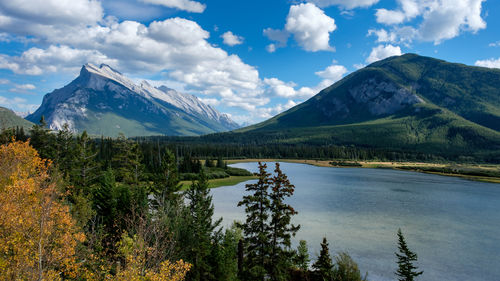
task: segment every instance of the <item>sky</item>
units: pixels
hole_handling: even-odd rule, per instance
[[[257,0],[248,1],[219,0],[10,0],[0,2],[0,105],[18,112],[33,112],[41,103],[44,95],[71,82],[77,76],[84,63],[107,64],[136,81],[146,80],[154,85],[161,85],[198,96],[204,102],[229,115],[240,124],[252,124],[269,118],[308,99],[348,74],[373,62],[390,56],[412,53],[477,66],[500,68],[500,1],[492,0]]]

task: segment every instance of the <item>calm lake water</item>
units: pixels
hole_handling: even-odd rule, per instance
[[[329,241],[331,254],[346,250],[358,264],[362,272],[368,272],[368,280],[395,280],[397,241],[396,233],[398,228],[402,229],[410,249],[418,254],[418,267],[425,272],[418,280],[500,280],[500,184],[480,183],[457,178],[411,172],[378,169],[340,168],[317,167],[301,164],[281,163],[281,168],[296,187],[295,195],[288,201],[299,213],[292,222],[302,225],[295,239],[295,246],[300,238],[307,241],[312,259],[316,258],[319,253],[321,239],[325,235]],[[245,221],[243,207],[237,207],[237,203],[245,193],[245,182],[234,186],[217,188],[212,191],[215,208],[215,217],[224,217],[223,225],[229,226],[234,220]],[[257,163],[239,163],[231,166],[257,171]],[[268,171],[274,170],[274,163],[268,163]]]

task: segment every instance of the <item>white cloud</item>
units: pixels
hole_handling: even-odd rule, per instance
[[[346,9],[352,9],[360,7],[369,7],[379,2],[379,0],[308,0],[308,2],[313,3],[320,7],[337,6],[339,6]]]
[[[497,42],[493,42],[488,45],[490,47],[500,47],[500,41],[495,41]]]
[[[262,94],[264,90],[259,87],[261,82],[258,71],[254,67],[244,63],[237,55],[230,55],[222,49],[214,46],[207,41],[210,35],[207,31],[203,30],[196,22],[179,18],[172,18],[162,21],[154,21],[147,26],[134,21],[126,21],[122,22],[110,21],[105,25],[94,25],[67,33],[66,27],[46,37],[48,43],[57,43],[62,45],[51,44],[47,49],[32,48],[17,56],[0,55],[0,68],[9,69],[16,73],[38,75],[47,72],[54,72],[68,70],[77,71],[85,62],[109,64],[125,73],[129,72],[138,74],[142,72],[153,73],[160,71],[167,71],[169,77],[185,85],[185,90],[198,92],[203,94],[222,97],[224,93],[232,92],[231,97],[226,97],[227,102],[233,100],[232,104],[243,105],[236,97],[254,97]],[[248,103],[255,102],[251,106],[259,105],[263,100],[248,99]]]
[[[270,118],[287,110],[297,105],[297,103],[296,102],[292,100],[288,100],[285,104],[278,104],[273,107],[259,108],[257,110],[255,114],[257,117],[262,118],[266,118],[264,119]]]
[[[315,72],[315,74],[322,78],[326,79],[332,82],[333,83],[339,81],[348,71],[344,66],[340,65],[333,65],[329,66],[325,69],[321,71]]]
[[[220,101],[218,99],[214,98],[199,98],[203,103],[213,106],[219,105],[220,103]]]
[[[482,4],[485,0],[398,0],[399,4],[399,8],[395,10],[379,9],[376,11],[377,22],[388,25],[393,25],[400,24],[414,20],[416,18],[421,18],[420,24],[416,27],[411,26],[395,27],[391,33],[401,38],[401,41],[410,41],[414,39],[425,41],[430,41],[438,44],[445,40],[453,38],[459,35],[463,32],[476,32],[482,29],[486,28],[486,23],[481,16]]]
[[[267,91],[270,95],[279,97],[288,98],[297,98],[301,99],[308,98],[314,95],[315,91],[308,87],[302,87],[296,90],[295,88],[297,85],[292,82],[287,83],[280,80],[276,78],[265,78],[263,82],[267,87]]]
[[[8,98],[1,96],[0,97],[0,106],[16,110],[24,111],[28,111],[32,112],[37,109],[37,105],[27,103],[27,100],[23,98],[16,97],[12,98]]]
[[[16,88],[24,90],[32,90],[36,89],[36,86],[32,84],[23,84],[19,85],[16,85]]]
[[[274,53],[275,52],[277,48],[275,44],[270,44],[266,46],[266,50],[270,53]]]
[[[0,69],[8,69],[18,74],[39,75],[45,72],[54,72],[67,70],[70,71],[74,71],[80,68],[84,64],[88,62],[96,64],[105,63],[114,65],[118,62],[109,58],[97,51],[91,50],[80,50],[71,48],[67,46],[56,46],[52,45],[46,49],[42,49],[34,47],[27,50],[17,57],[2,55],[0,53]]]
[[[286,46],[288,39],[290,35],[286,30],[267,28],[263,30],[263,34],[269,39],[278,43],[280,47],[282,47]]]
[[[372,63],[386,58],[392,56],[399,56],[402,54],[401,50],[399,46],[395,46],[388,44],[390,45],[377,45],[379,46],[373,48],[369,56],[366,60],[367,63]]]
[[[491,59],[483,60],[479,60],[475,62],[475,65],[478,66],[492,68],[499,68],[500,70],[500,58],[496,59],[492,58]]]
[[[11,80],[6,79],[0,79],[0,85],[4,85],[12,83],[9,81]]]
[[[99,1],[93,0],[43,0],[45,1],[35,0],[26,1],[18,0],[13,0],[9,1],[0,1],[0,15],[3,19],[0,22],[4,24],[14,23],[20,20],[28,19],[32,22],[36,22],[42,25],[46,25],[63,24],[67,25],[80,24],[94,24],[101,20],[103,14],[103,10]]]
[[[376,43],[377,42],[395,42],[397,38],[396,34],[392,32],[388,32],[384,29],[380,29],[378,30],[374,29],[370,29],[369,31],[368,29],[368,36],[372,36],[373,35],[377,37]]]
[[[221,38],[223,38],[223,43],[229,46],[233,46],[242,44],[244,39],[243,37],[234,34],[230,31],[228,31],[221,35]]]
[[[197,1],[183,0],[141,0],[142,2],[152,4],[160,5],[171,8],[175,8],[177,9],[195,13],[203,13],[206,7],[207,6]]]
[[[267,87],[266,92],[271,95],[274,96],[291,99],[298,99],[302,100],[311,97],[319,92],[325,88],[333,84],[341,79],[348,71],[345,67],[341,65],[333,64],[321,71],[315,72],[315,74],[324,79],[314,87],[303,87],[296,89],[297,85],[293,82],[285,82],[280,80],[276,78],[265,78],[263,82]]]
[[[305,50],[314,52],[323,50],[332,51],[335,49],[329,45],[330,35],[336,28],[334,19],[328,16],[320,9],[311,3],[304,3],[306,4],[292,5],[290,8],[285,27],[285,30],[292,34],[293,34],[295,41]]]
[[[377,22],[379,23],[388,24],[398,24],[403,22],[406,18],[405,14],[401,11],[397,11],[384,9],[378,9],[376,13]]]

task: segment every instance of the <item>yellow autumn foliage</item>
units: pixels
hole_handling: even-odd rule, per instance
[[[49,176],[50,161],[41,159],[36,150],[31,147],[28,142],[14,141],[7,145],[0,146],[0,280],[59,280],[63,277],[69,278],[78,276],[78,264],[75,257],[75,250],[78,242],[83,242],[85,238],[84,234],[79,231],[69,212],[69,207],[61,203],[56,187],[56,181]]]

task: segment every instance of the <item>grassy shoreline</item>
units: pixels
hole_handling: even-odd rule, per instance
[[[209,181],[209,188],[215,188],[223,186],[229,186],[238,184],[238,183],[258,178],[254,176],[230,176],[230,177],[214,179],[207,180]],[[186,181],[188,180],[184,181],[181,181],[182,186],[181,190],[187,190],[190,186],[192,183],[192,181]]]
[[[337,165],[331,165],[332,160],[291,159],[238,159],[236,160],[228,160],[228,164],[251,162],[282,162],[306,164],[315,166],[324,167],[377,168],[390,169],[411,171],[448,176],[458,177],[470,180],[493,183],[500,183],[500,165],[478,164],[453,164],[414,162],[394,162],[372,161],[343,161],[333,160]]]

